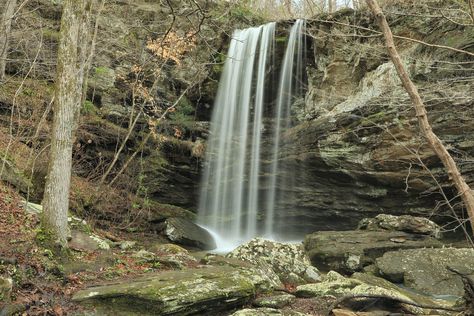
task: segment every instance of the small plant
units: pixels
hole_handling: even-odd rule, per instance
[[[87,100],[83,103],[83,104],[81,113],[82,112],[84,114],[96,114],[97,110],[95,106],[91,101]]]

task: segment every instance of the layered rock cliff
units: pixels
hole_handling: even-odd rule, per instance
[[[389,62],[379,34],[363,28],[378,29],[368,13],[369,12],[338,11],[334,16],[321,16],[310,22],[309,33],[314,43],[313,66],[308,67],[308,92],[304,102],[295,103],[294,110],[296,123],[284,136],[284,150],[280,157],[288,166],[287,173],[280,175],[290,181],[296,177],[294,189],[288,193],[298,205],[293,209],[281,205],[281,228],[302,231],[340,229],[351,229],[360,218],[380,213],[401,214],[416,214],[435,218],[443,223],[455,221],[451,209],[444,201],[443,193],[462,217],[462,212],[442,165],[421,136],[410,100],[401,85],[392,64]],[[397,44],[405,63],[426,104],[430,122],[459,165],[462,173],[470,184],[474,183],[472,158],[474,154],[474,93],[472,77],[474,61],[473,56],[433,45],[446,46],[474,52],[474,28],[453,23],[443,16],[443,7],[448,3],[434,2],[410,7],[386,7],[394,34],[420,40],[430,44],[397,38]]]

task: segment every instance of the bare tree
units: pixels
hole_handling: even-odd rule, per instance
[[[399,76],[401,81],[411,100],[415,109],[417,119],[421,130],[428,143],[442,162],[448,174],[464,203],[467,210],[471,226],[474,231],[474,196],[473,192],[461,174],[454,160],[442,142],[433,131],[428,119],[425,106],[416,87],[410,78],[404,67],[400,56],[396,48],[390,27],[381,8],[375,0],[366,0],[367,4],[376,17],[379,26],[383,33],[388,51],[391,59]]]
[[[4,8],[4,11],[1,17],[0,22],[0,83],[4,80],[7,58],[12,20],[16,6],[17,6],[17,0],[0,0],[0,6]]]
[[[88,48],[88,27],[92,0],[64,0],[63,5],[63,13],[61,23],[61,36],[58,54],[55,100],[53,108],[54,112],[51,141],[50,160],[43,202],[44,210],[42,218],[42,225],[44,230],[51,235],[52,241],[56,242],[62,247],[66,247],[69,232],[68,222],[69,195],[72,161],[72,151],[75,131],[79,115],[85,64]]]

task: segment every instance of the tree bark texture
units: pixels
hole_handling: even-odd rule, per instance
[[[368,6],[375,16],[384,36],[388,52],[398,74],[405,89],[409,95],[415,109],[415,111],[421,131],[432,149],[442,162],[459,195],[462,199],[467,210],[471,226],[474,232],[474,196],[473,192],[461,174],[454,160],[442,142],[433,131],[428,119],[425,106],[416,87],[410,78],[405,68],[395,45],[392,32],[383,12],[376,0],[365,0]]]
[[[4,81],[9,45],[9,38],[11,34],[11,28],[13,16],[17,5],[17,0],[0,0],[0,6],[3,10],[0,21],[0,82]]]
[[[61,37],[58,52],[56,88],[53,108],[54,112],[52,130],[49,167],[46,182],[43,203],[43,213],[42,224],[44,229],[50,234],[54,241],[59,243],[62,247],[66,247],[69,233],[68,222],[69,196],[72,164],[72,152],[74,140],[74,134],[79,116],[80,110],[84,72],[84,60],[87,53],[87,35],[88,11],[90,11],[89,1],[79,0],[64,0],[63,5],[63,13],[61,23]]]

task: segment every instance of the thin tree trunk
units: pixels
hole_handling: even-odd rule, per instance
[[[404,67],[400,56],[396,48],[391,30],[383,12],[378,4],[375,0],[366,0],[367,4],[376,17],[378,23],[384,35],[389,54],[404,87],[409,95],[414,106],[419,125],[422,132],[431,147],[442,162],[448,174],[464,203],[468,214],[471,226],[474,232],[474,196],[473,192],[461,174],[454,160],[451,156],[442,142],[433,131],[431,126],[428,120],[425,106],[420,96],[416,87],[410,78]]]
[[[74,133],[79,115],[84,71],[83,59],[87,48],[82,46],[87,27],[88,19],[86,12],[90,10],[89,1],[65,0],[63,4],[63,13],[61,23],[61,38],[58,53],[55,99],[53,107],[54,112],[52,130],[50,156],[50,162],[46,181],[43,205],[42,226],[51,237],[53,241],[58,243],[61,247],[66,247],[69,233],[68,223],[69,194],[72,163],[72,151],[74,139]]]
[[[17,4],[17,0],[1,0],[0,4],[4,9],[3,13],[0,20],[0,82],[4,81],[6,67],[9,44],[9,36],[10,38],[12,20]]]
[[[468,0],[469,7],[470,9],[470,13],[471,19],[473,22],[474,24],[474,0]]]
[[[99,186],[101,186],[104,182],[112,170],[126,145],[128,141],[141,114],[141,112],[139,112],[129,127],[129,129],[126,136],[123,140],[118,150],[115,154],[113,159],[106,171],[102,176],[99,182]]]

